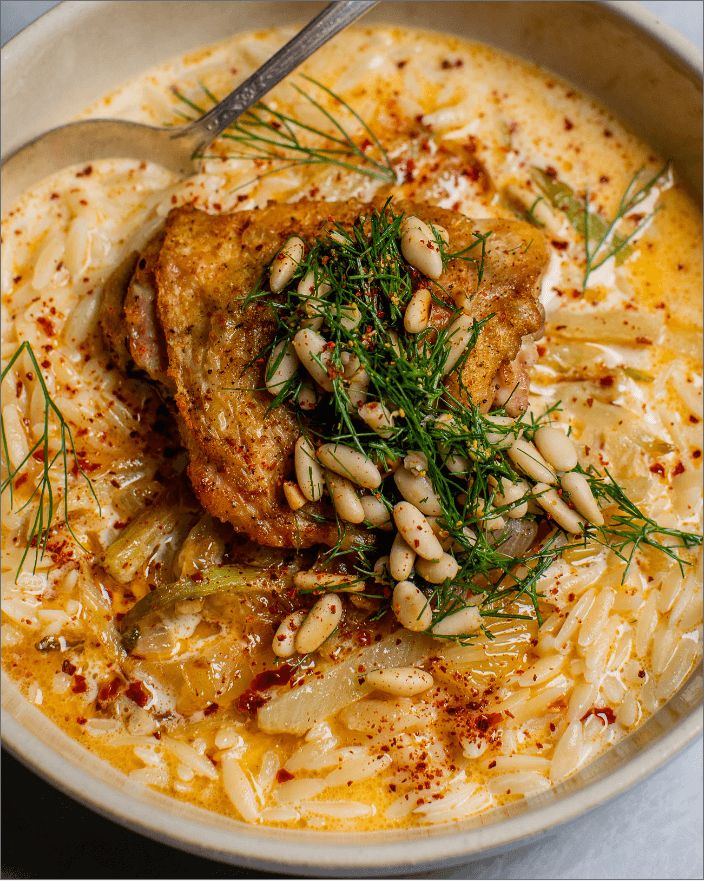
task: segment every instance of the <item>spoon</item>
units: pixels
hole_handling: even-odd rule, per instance
[[[162,128],[129,121],[106,119],[92,119],[72,123],[49,130],[20,147],[3,160],[0,179],[3,203],[9,205],[35,182],[69,165],[104,158],[128,158],[155,162],[183,177],[194,172],[194,158],[243,113],[255,104],[271,89],[327,41],[374,6],[378,0],[338,0],[329,4],[296,35],[240,85],[200,119],[185,126]]]

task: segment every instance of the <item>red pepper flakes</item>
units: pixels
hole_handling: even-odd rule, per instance
[[[276,779],[278,783],[284,783],[294,779],[295,775],[288,771],[284,768],[280,768],[277,772]]]
[[[123,680],[119,677],[114,677],[111,681],[100,687],[98,694],[98,701],[105,703],[114,699],[118,694],[123,683]]]
[[[581,717],[580,721],[584,722],[589,716],[594,715],[598,717],[602,722],[603,725],[615,724],[616,718],[614,711],[609,707],[592,707]]]
[[[73,678],[72,692],[78,694],[83,693],[87,691],[87,683],[85,677],[79,674],[75,674]]]
[[[290,664],[283,664],[274,669],[264,671],[253,678],[250,684],[250,689],[257,691],[262,691],[277,685],[281,685],[285,684],[291,679],[294,669]]]
[[[237,703],[237,707],[240,712],[253,715],[257,710],[267,702],[268,698],[259,692],[255,691],[250,688],[245,690],[238,699]]]
[[[363,646],[367,646],[371,644],[372,640],[372,635],[369,630],[363,628],[359,628],[356,633],[356,640],[359,645]]]
[[[204,708],[203,712],[205,716],[209,716],[215,713],[219,708],[218,702],[213,702]]]
[[[603,377],[599,379],[600,386],[605,387],[609,387],[613,386],[614,382],[614,378],[611,374]]]
[[[678,460],[678,462],[673,469],[672,476],[677,476],[685,471],[685,468],[682,462]]]
[[[660,463],[654,463],[649,469],[651,473],[657,474],[663,477],[665,472],[664,466]]]
[[[564,241],[556,240],[551,240],[551,244],[555,249],[559,251],[563,251],[567,249],[570,243]]]
[[[129,684],[125,692],[126,697],[127,697],[140,707],[144,707],[147,703],[149,699],[149,693],[141,681],[137,680]]]
[[[55,331],[54,326],[50,319],[44,316],[39,316],[36,320],[47,336],[52,337],[55,335]]]
[[[69,659],[64,659],[61,669],[64,674],[71,676],[76,672],[76,666],[71,663]]]

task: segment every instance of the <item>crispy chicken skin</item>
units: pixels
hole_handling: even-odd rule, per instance
[[[348,226],[374,206],[358,203],[302,202],[225,215],[210,215],[189,207],[170,212],[162,240],[152,241],[139,261],[123,305],[133,361],[174,395],[182,440],[189,453],[189,475],[195,491],[206,510],[256,541],[267,546],[298,547],[335,543],[339,534],[330,512],[311,504],[294,514],[285,501],[282,482],[292,475],[292,449],[301,429],[297,415],[288,404],[270,410],[271,396],[264,389],[264,364],[251,361],[273,337],[276,322],[265,300],[257,299],[244,308],[244,298],[257,284],[264,269],[290,235],[297,234],[309,243],[337,223]],[[454,258],[439,282],[447,308],[435,304],[431,320],[438,327],[445,325],[459,304],[477,320],[492,315],[462,369],[462,382],[450,380],[451,391],[463,397],[467,392],[481,409],[487,410],[493,401],[499,369],[517,358],[522,339],[540,331],[544,319],[536,295],[547,257],[541,234],[525,223],[501,220],[475,222],[454,212],[399,200],[392,208],[442,225],[449,231],[451,252],[461,251],[476,240],[474,233],[492,232],[487,239],[483,278],[478,286],[476,262]],[[482,250],[477,246],[469,253],[478,258]]]

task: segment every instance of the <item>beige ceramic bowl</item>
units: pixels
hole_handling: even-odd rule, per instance
[[[456,864],[521,843],[576,817],[627,789],[662,765],[701,732],[702,674],[697,670],[677,695],[641,728],[587,768],[556,789],[454,827],[361,835],[277,830],[249,826],[170,799],[140,787],[68,738],[22,697],[12,683],[4,680],[2,692],[4,743],[13,754],[53,784],[110,819],[172,845],[228,863],[308,875],[376,875]],[[601,100],[674,163],[697,196],[701,186],[701,89],[699,56],[687,42],[632,2],[383,2],[367,19],[426,27],[490,43],[558,72]],[[172,0],[85,0],[60,4],[3,48],[3,156],[41,131],[66,121],[87,104],[148,67],[241,30],[307,20],[317,4],[294,2],[223,2]]]

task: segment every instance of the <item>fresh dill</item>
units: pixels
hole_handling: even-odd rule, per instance
[[[0,488],[0,494],[9,492],[11,511],[14,505],[14,490],[16,485],[25,475],[30,476],[32,462],[40,463],[41,469],[39,477],[29,496],[17,510],[21,512],[35,502],[35,508],[31,516],[26,543],[17,571],[17,576],[21,572],[31,548],[35,549],[32,571],[36,571],[36,566],[45,553],[54,523],[57,503],[55,497],[57,493],[52,481],[52,469],[58,465],[61,498],[60,502],[66,527],[78,545],[84,547],[75,534],[70,522],[68,503],[69,491],[69,475],[72,471],[84,480],[100,510],[100,505],[91,481],[83,469],[75,445],[72,432],[61,411],[52,399],[35,354],[29,342],[24,340],[18,347],[3,370],[0,379],[0,383],[4,381],[15,364],[26,354],[33,369],[33,378],[37,381],[43,397],[42,432],[19,463],[13,466],[10,459],[9,446],[4,417],[0,417],[0,430],[5,471]],[[53,421],[59,426],[59,448],[53,453],[49,444]],[[73,465],[69,464],[69,457],[73,458]]]
[[[688,562],[677,551],[697,547],[702,543],[702,535],[662,526],[644,513],[626,494],[624,490],[607,468],[602,476],[593,469],[582,471],[589,482],[593,495],[607,506],[616,506],[616,511],[610,514],[607,522],[602,526],[592,528],[594,532],[593,539],[607,547],[626,564],[623,577],[625,578],[633,562],[636,552],[643,546],[649,546],[676,561],[682,573]]]
[[[642,168],[633,175],[621,196],[613,216],[608,220],[591,207],[589,190],[587,190],[583,199],[577,196],[573,189],[566,183],[538,168],[533,168],[533,176],[541,192],[553,207],[564,213],[570,223],[583,239],[585,262],[583,277],[583,291],[587,287],[590,275],[614,257],[618,262],[628,256],[629,247],[635,238],[652,221],[656,208],[641,215],[634,214],[635,210],[669,174],[669,162],[649,177]],[[623,230],[624,222],[631,222],[631,230]]]
[[[272,104],[260,102],[240,116],[220,137],[225,143],[238,145],[233,149],[227,149],[225,153],[196,157],[203,159],[236,159],[272,163],[273,167],[268,171],[258,175],[252,180],[296,166],[311,165],[331,165],[349,172],[358,173],[388,183],[395,183],[397,175],[389,156],[376,134],[351,105],[327,86],[308,76],[301,75],[303,80],[322,93],[320,101],[311,93],[294,84],[293,89],[320,116],[320,125],[314,125],[276,109]],[[172,91],[177,100],[189,111],[177,114],[184,120],[191,121],[205,114],[209,108],[173,87]],[[201,83],[202,96],[212,106],[218,103],[218,98]],[[340,117],[347,117],[351,125],[360,127],[361,135],[355,139]],[[334,112],[326,108],[322,102],[326,98],[332,102]]]

